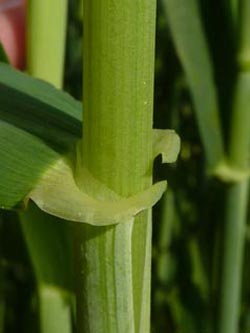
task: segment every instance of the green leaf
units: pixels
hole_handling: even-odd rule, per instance
[[[1,177],[0,196],[0,206],[5,209],[10,209],[14,207],[24,200],[27,195],[35,186],[41,176],[53,162],[60,158],[60,153],[66,153],[74,149],[76,141],[81,137],[81,103],[73,99],[70,95],[55,88],[51,85],[14,69],[8,65],[0,63],[0,146],[1,150],[0,161],[0,173]]]
[[[61,156],[59,155],[39,139],[24,131],[10,124],[0,120],[0,177],[0,207],[4,209],[11,209],[20,203],[34,187],[38,179],[51,164]]]
[[[219,110],[216,87],[213,75],[213,68],[209,53],[207,42],[204,33],[197,0],[163,0],[166,11],[168,22],[170,27],[177,52],[185,72],[194,102],[197,119],[201,136],[205,151],[207,161],[210,168],[212,169],[223,160],[224,152],[224,146],[221,127],[219,117]]]
[[[81,103],[72,98],[69,94],[57,89],[47,82],[33,78],[28,75],[18,71],[5,64],[0,64],[0,119],[39,137],[46,142],[52,147],[62,152],[69,151],[75,143],[77,139],[81,137],[82,130],[81,119]]]

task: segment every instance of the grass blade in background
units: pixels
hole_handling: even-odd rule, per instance
[[[224,156],[223,138],[219,115],[219,108],[215,83],[213,76],[213,68],[204,34],[197,1],[195,0],[162,0],[165,6],[168,22],[173,36],[173,40],[179,57],[183,66],[194,102],[196,115],[201,137],[204,147],[206,159],[208,164],[209,170],[213,172],[219,164],[223,162]]]

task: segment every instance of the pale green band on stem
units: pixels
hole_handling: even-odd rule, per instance
[[[223,182],[228,183],[234,183],[241,182],[241,181],[249,179],[250,175],[250,169],[241,169],[231,165],[228,161],[225,161],[219,164],[218,164],[216,168],[211,172],[211,174],[219,179]]]

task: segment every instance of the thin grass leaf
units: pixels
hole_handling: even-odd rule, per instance
[[[205,36],[204,34],[197,1],[195,0],[163,0],[165,7],[169,25],[171,30],[176,48],[188,80],[189,86],[193,97],[198,124],[205,151],[206,158],[209,166],[212,169],[216,167],[219,162],[223,160],[224,155],[224,151],[222,133],[219,117],[219,109],[216,88],[213,76],[213,69]]]

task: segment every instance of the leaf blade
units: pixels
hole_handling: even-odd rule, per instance
[[[18,71],[5,64],[0,64],[0,119],[10,123],[37,136],[59,151],[64,152],[69,151],[82,134],[81,116],[81,103],[77,101],[68,94],[62,91],[57,89],[50,84],[41,80],[35,79],[28,75]]]
[[[0,187],[0,206],[4,209],[12,209],[21,202],[32,189],[42,174],[47,168],[50,165],[60,157],[60,155],[54,151],[39,139],[24,131],[6,122],[0,121],[0,148],[1,152],[0,159],[0,174],[1,178]]]

